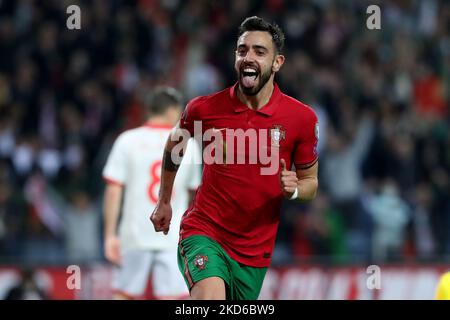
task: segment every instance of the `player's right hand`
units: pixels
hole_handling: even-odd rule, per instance
[[[112,236],[107,236],[105,240],[104,251],[105,256],[107,260],[114,264],[119,265],[120,265],[121,261],[120,246],[120,241],[118,237],[114,235]]]
[[[171,218],[172,218],[172,209],[170,203],[164,203],[159,202],[157,203],[156,207],[150,217],[150,219],[154,226],[155,231],[158,232],[162,231],[165,235],[167,235],[169,231]]]

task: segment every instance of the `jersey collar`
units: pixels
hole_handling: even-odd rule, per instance
[[[274,89],[270,99],[268,103],[261,108],[255,111],[262,114],[269,116],[273,115],[277,107],[278,103],[282,96],[282,94],[277,84],[274,81]],[[240,101],[237,95],[238,83],[236,82],[229,90],[230,97],[233,103],[234,111],[239,113],[250,109]]]
[[[171,129],[174,127],[168,124],[154,124],[147,122],[144,125],[144,127],[154,129]]]

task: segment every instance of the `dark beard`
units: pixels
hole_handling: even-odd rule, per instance
[[[272,73],[270,69],[265,73],[263,73],[258,77],[260,77],[259,81],[260,80],[258,85],[252,88],[248,88],[243,85],[242,82],[241,74],[242,73],[238,72],[238,80],[242,93],[248,96],[252,96],[257,95],[264,86],[269,80],[271,76]]]

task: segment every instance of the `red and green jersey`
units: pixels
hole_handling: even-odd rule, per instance
[[[204,164],[202,181],[191,206],[183,215],[180,233],[181,240],[191,235],[206,235],[217,241],[232,258],[245,265],[256,267],[268,267],[270,263],[280,217],[280,208],[283,199],[279,176],[280,167],[277,163],[277,171],[270,175],[261,175],[261,168],[271,166],[260,160],[257,155],[270,149],[286,161],[288,168],[294,164],[296,168],[308,168],[315,164],[318,158],[316,149],[317,145],[318,128],[317,117],[311,108],[281,92],[276,84],[269,102],[258,110],[251,110],[239,100],[236,93],[238,87],[236,83],[233,87],[211,95],[193,99],[188,104],[180,122],[181,127],[194,134],[194,121],[201,121],[203,134],[208,128],[220,132],[227,143],[224,147],[224,157],[234,150],[235,160],[240,154],[246,160],[243,164],[236,161],[225,161],[221,163]],[[241,129],[250,135],[257,136],[256,162],[248,160],[256,153],[248,139],[244,149],[237,149],[238,144],[235,139],[234,149],[230,150],[229,136],[231,129]],[[206,149],[208,142],[204,143]]]

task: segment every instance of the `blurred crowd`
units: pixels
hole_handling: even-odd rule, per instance
[[[211,93],[233,84],[236,78],[233,66],[237,28],[246,16],[257,15],[278,23],[286,33],[285,64],[276,79],[284,92],[313,107],[320,120],[320,191],[316,200],[307,205],[285,202],[273,263],[314,262],[339,263],[426,261],[441,262],[450,260],[450,131],[449,104],[450,82],[450,4],[443,0],[389,0],[383,1],[305,0],[217,1],[195,0],[97,0],[93,1],[31,0],[12,1],[2,0],[0,4],[0,263],[46,263],[89,262],[102,260],[101,205],[103,186],[101,171],[114,138],[124,130],[138,126],[143,122],[142,95],[158,84],[172,85],[182,90],[186,99]],[[381,30],[370,30],[366,27],[367,7],[377,3],[381,9]],[[77,3],[81,9],[81,30],[68,30],[66,7]]]

